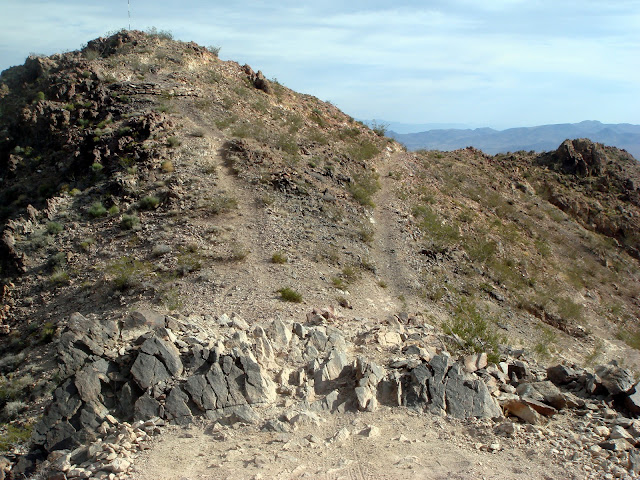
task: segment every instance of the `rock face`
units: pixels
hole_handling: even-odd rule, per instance
[[[606,160],[606,155],[602,147],[585,138],[572,140],[565,140],[556,151],[555,154],[565,172],[582,176],[599,175]]]
[[[502,412],[497,404],[490,394],[484,381],[474,374],[465,372],[463,367],[458,363],[454,363],[448,355],[437,355],[428,363],[424,363],[412,369],[410,375],[405,380],[403,396],[403,404],[413,407],[421,406],[428,411],[438,414],[446,413],[458,418],[465,418],[474,417],[485,418],[502,417]]]
[[[193,415],[208,414],[224,408],[275,401],[275,386],[249,352],[244,353],[237,349],[225,355],[197,343],[184,355],[169,338],[160,336],[168,330],[153,321],[150,330],[137,340],[138,345],[129,352],[115,349],[121,331],[114,321],[88,318],[76,313],[72,315],[59,343],[59,362],[66,378],[55,391],[53,401],[34,430],[33,442],[48,451],[74,447],[95,438],[96,430],[106,415],[113,414],[124,420],[145,420],[159,416],[179,424],[191,422]],[[141,318],[139,312],[134,312],[133,318]],[[195,368],[184,369],[185,363]]]

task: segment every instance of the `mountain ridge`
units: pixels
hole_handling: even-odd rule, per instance
[[[554,148],[567,138],[589,138],[593,141],[610,145],[626,150],[636,158],[640,157],[640,125],[628,124],[604,124],[598,121],[585,121],[578,123],[572,123],[543,125],[532,127],[520,127],[498,130],[486,127],[473,129],[434,129],[422,132],[400,134],[390,130],[389,135],[404,144],[411,150],[422,149],[451,150],[472,146],[491,154],[503,153],[521,150],[546,151]]]

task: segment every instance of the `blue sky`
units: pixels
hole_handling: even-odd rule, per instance
[[[408,123],[453,123],[501,128],[597,119],[606,123],[640,123],[640,0],[421,0],[388,2],[352,0],[347,6],[338,1],[301,2],[288,0],[277,2],[239,1],[212,2],[200,0],[167,1],[131,0],[132,28],[170,30],[177,39],[221,47],[220,58],[246,63],[295,90],[331,101],[347,113],[362,120],[375,118]],[[49,54],[80,48],[84,43],[109,31],[128,27],[127,0],[104,2],[69,0],[0,0],[0,70],[22,63],[30,52]]]

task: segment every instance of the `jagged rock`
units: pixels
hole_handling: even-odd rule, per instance
[[[631,414],[636,415],[640,415],[640,383],[637,383],[633,388],[630,393],[625,399],[625,405]]]
[[[142,345],[139,352],[154,356],[160,360],[166,367],[169,373],[173,376],[178,376],[182,374],[183,370],[183,365],[180,358],[180,353],[173,343],[154,336],[154,337],[147,339]]]
[[[607,160],[606,154],[601,146],[586,138],[571,140],[565,140],[556,151],[555,155],[564,171],[571,174],[577,174],[583,176],[599,175],[603,167]]]
[[[427,364],[421,364],[411,370],[408,383],[403,390],[403,403],[408,406],[418,406],[427,409],[433,413],[442,414],[446,413],[445,394],[445,378],[452,363],[451,358],[447,355],[437,355]]]
[[[531,376],[531,373],[528,365],[524,362],[520,360],[516,360],[508,364],[508,375],[510,379],[516,383],[529,380]]]
[[[67,326],[61,336],[58,346],[58,357],[62,374],[67,376],[72,374],[82,367],[91,355],[102,356],[106,350],[113,347],[119,333],[118,327],[115,321],[105,319],[101,321],[85,317],[78,313],[73,313],[70,318]]]
[[[184,393],[180,387],[176,386],[170,391],[165,404],[165,410],[168,421],[169,419],[180,425],[191,423],[193,419],[191,411],[187,404],[190,398]]]
[[[140,397],[135,403],[134,408],[134,420],[145,420],[150,418],[159,417],[161,404],[155,399],[147,392]]]
[[[254,342],[255,342],[253,346],[256,358],[259,364],[266,368],[270,368],[275,366],[275,354],[270,341],[268,338],[266,333],[262,327],[258,326],[253,330]]]
[[[378,386],[385,376],[385,370],[374,363],[369,361],[363,357],[358,357],[356,361],[355,373],[356,379],[356,386],[354,391],[356,398],[358,409],[362,411],[374,411],[377,405],[377,400]]]
[[[276,348],[282,350],[289,346],[293,335],[293,333],[291,325],[286,323],[279,319],[275,319],[270,326],[267,333],[269,337],[272,341]]]
[[[478,354],[468,355],[464,357],[464,367],[466,372],[472,373],[480,369],[485,368],[488,364],[488,357],[486,353],[483,352]]]
[[[554,408],[542,402],[531,399],[524,398],[520,400],[540,414],[544,415],[549,417],[557,414],[557,410]]]
[[[566,407],[569,401],[567,396],[563,393],[550,381],[544,381],[538,382],[520,384],[516,390],[519,395],[524,398],[546,403],[558,410]]]
[[[214,411],[207,412],[207,418],[225,425],[232,425],[236,423],[255,424],[259,423],[261,420],[260,416],[248,405],[238,405],[231,407],[225,408]]]
[[[484,382],[475,375],[464,372],[463,366],[457,363],[452,366],[447,375],[445,391],[446,407],[447,413],[456,418],[468,418],[472,417],[483,418],[494,418],[502,416],[502,412],[490,394]]]
[[[123,323],[123,329],[144,328],[152,330],[166,327],[166,316],[163,314],[149,310],[134,310],[126,317]]]
[[[283,433],[289,433],[293,430],[290,425],[281,421],[277,419],[268,420],[262,428],[262,431],[267,431]]]
[[[616,395],[628,392],[634,385],[634,379],[631,372],[615,364],[611,363],[606,365],[600,365],[596,366],[595,371],[596,375],[600,378],[602,384],[606,389],[610,395]]]
[[[572,368],[568,367],[564,365],[558,365],[547,368],[547,377],[550,381],[556,385],[565,385],[569,383],[578,379],[579,373]]]
[[[328,358],[321,368],[316,371],[314,376],[316,393],[324,393],[330,388],[331,382],[339,378],[349,363],[345,352],[334,349],[331,352]]]
[[[262,370],[258,364],[247,356],[239,358],[246,376],[245,393],[246,391],[246,399],[249,404],[264,403],[274,402],[276,398],[275,384],[269,378],[264,375]]]
[[[139,353],[131,369],[131,373],[134,379],[142,389],[146,389],[152,387],[157,384],[164,381],[169,380],[171,376],[162,362],[154,356],[143,353]]]
[[[100,401],[101,391],[101,384],[100,379],[96,370],[91,364],[86,364],[81,370],[76,373],[74,381],[79,393],[81,399],[86,402],[96,402]]]
[[[543,423],[542,418],[538,412],[525,402],[518,400],[510,400],[502,405],[506,412],[510,413],[527,422],[534,425],[539,425]]]
[[[631,450],[633,447],[628,441],[622,438],[616,439],[610,439],[599,443],[600,447],[605,450],[616,451],[618,452]]]

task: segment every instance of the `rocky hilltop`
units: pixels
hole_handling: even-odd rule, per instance
[[[328,103],[292,91],[248,66],[218,59],[216,50],[174,40],[166,33],[125,31],[89,42],[82,50],[48,57],[32,57],[0,75],[0,194],[2,306],[0,313],[0,399],[5,475],[13,479],[34,471],[43,478],[184,478],[177,465],[196,476],[263,478],[405,478],[408,470],[423,478],[465,478],[498,471],[497,478],[633,478],[639,471],[640,403],[636,389],[639,346],[639,165],[628,153],[583,139],[566,140],[554,152],[489,156],[478,150],[407,152],[379,129],[371,130]],[[215,439],[214,450],[167,461],[191,439]],[[419,461],[425,450],[444,461],[435,465]]]

